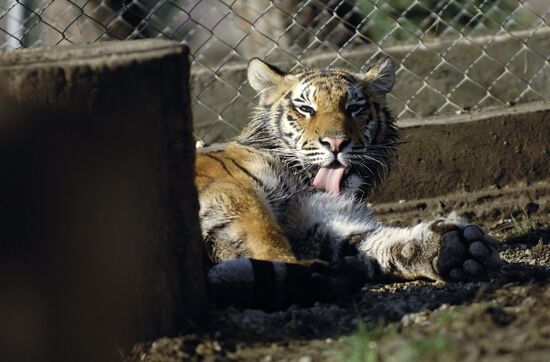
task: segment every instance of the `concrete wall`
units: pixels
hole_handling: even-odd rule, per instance
[[[207,316],[204,261],[205,255],[198,224],[198,202],[194,185],[194,145],[189,100],[189,56],[187,48],[174,42],[148,40],[144,41],[103,43],[85,47],[60,47],[26,50],[0,55],[0,162],[3,168],[0,183],[0,341],[4,361],[105,361],[116,359],[117,348],[126,348],[135,343],[175,334],[203,323]]]
[[[396,84],[389,97],[390,109],[402,119],[432,115],[436,111],[442,114],[456,112],[479,104],[480,108],[491,106],[503,106],[508,102],[522,103],[550,99],[550,66],[545,59],[550,52],[550,27],[541,27],[536,32],[524,31],[492,37],[449,39],[404,46],[383,48],[401,67],[398,71]],[[250,111],[255,105],[254,95],[248,84],[243,84],[246,79],[246,64],[222,67],[216,74],[203,70],[192,73],[191,86],[200,103],[194,102],[195,134],[208,144],[227,140],[237,133],[249,120]],[[353,51],[341,53],[341,58],[332,64],[358,70],[380,49],[375,46],[365,46]],[[325,67],[335,60],[334,54],[325,55],[321,54],[302,60],[305,66]],[[289,64],[278,64],[285,70]],[[525,80],[531,81],[528,87]]]
[[[396,162],[390,175],[381,189],[372,194],[371,201],[376,202],[423,199],[458,192],[470,192],[486,188],[500,188],[506,185],[527,184],[550,178],[550,102],[533,103],[470,115],[433,118],[426,121],[402,121],[400,133],[403,143],[398,149]]]

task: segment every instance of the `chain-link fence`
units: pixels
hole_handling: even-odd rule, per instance
[[[199,141],[211,142],[226,139],[236,133],[247,121],[248,111],[254,104],[254,95],[246,84],[244,68],[248,59],[255,56],[280,64],[288,70],[304,65],[327,66],[343,66],[355,70],[363,70],[373,58],[383,54],[391,56],[398,65],[397,84],[390,96],[390,106],[399,118],[419,118],[431,115],[466,112],[472,109],[550,99],[550,0],[356,0],[43,0],[0,0],[0,49],[5,50],[32,46],[91,43],[106,40],[146,38],[168,38],[187,43],[193,55],[193,72],[192,87],[195,134]]]

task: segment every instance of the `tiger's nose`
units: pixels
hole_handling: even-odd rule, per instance
[[[330,149],[333,153],[337,153],[341,151],[350,141],[350,139],[346,137],[332,138],[326,137],[324,137],[320,139],[320,143]]]

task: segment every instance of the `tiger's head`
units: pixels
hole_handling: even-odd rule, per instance
[[[240,136],[240,142],[269,150],[298,167],[308,176],[312,185],[318,189],[337,194],[344,190],[369,190],[372,185],[379,182],[390,165],[397,138],[397,133],[393,117],[386,107],[386,95],[394,86],[395,72],[392,60],[383,59],[375,63],[364,73],[355,73],[342,69],[303,69],[287,73],[256,58],[250,61],[248,68],[248,80],[252,88],[258,93],[259,105],[251,123]]]

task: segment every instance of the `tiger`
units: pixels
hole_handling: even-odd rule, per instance
[[[304,68],[287,72],[256,57],[249,62],[247,70],[248,83],[257,94],[258,104],[248,125],[229,143],[201,148],[196,154],[195,181],[199,197],[201,230],[209,258],[212,264],[207,277],[217,303],[241,305],[254,304],[264,309],[285,307],[295,302],[309,303],[329,299],[368,281],[428,279],[437,281],[479,278],[495,273],[502,264],[497,249],[497,240],[477,227],[457,218],[440,218],[409,227],[397,227],[378,223],[368,207],[368,197],[382,182],[392,165],[399,139],[396,121],[387,106],[386,96],[395,84],[395,67],[390,58],[381,58],[359,73],[340,68]]]

